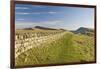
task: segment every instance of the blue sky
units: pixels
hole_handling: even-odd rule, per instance
[[[94,9],[92,8],[86,8],[72,7],[56,6],[49,6],[39,5],[23,4],[16,4],[15,7],[15,28],[18,29],[27,28],[36,26],[40,26],[54,28],[61,28],[69,30],[75,30],[79,28],[79,27],[83,27],[94,28]]]

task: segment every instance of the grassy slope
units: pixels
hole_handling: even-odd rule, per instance
[[[28,52],[22,53],[18,58],[17,56],[16,62],[16,66],[22,65],[26,65],[39,64],[44,64],[59,63],[63,63],[76,62],[80,62],[93,61],[94,59],[94,44],[93,40],[94,41],[92,37],[81,35],[76,35],[71,33],[67,33],[57,41],[55,41],[51,43],[48,44],[48,43],[42,45],[38,47],[36,47],[32,49],[27,51]]]

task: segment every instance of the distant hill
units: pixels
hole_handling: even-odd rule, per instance
[[[58,30],[67,31],[67,30],[60,28],[59,29],[51,28],[40,26],[36,26],[32,28],[31,27],[27,28],[19,29],[20,30],[34,30],[38,29],[43,30]],[[17,28],[17,30],[18,30],[18,29]]]
[[[76,34],[82,34],[91,36],[94,35],[94,30],[89,28],[81,27],[75,31],[70,31]]]
[[[33,28],[38,29],[49,30],[57,30],[59,29],[49,28],[40,26],[36,26]]]
[[[32,28],[24,28],[24,30],[35,30]]]

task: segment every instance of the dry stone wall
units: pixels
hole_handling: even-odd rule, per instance
[[[43,33],[39,32],[37,33],[33,33],[29,32],[31,33],[27,32],[19,33],[17,32],[15,36],[15,58],[19,56],[17,55],[19,55],[24,52],[34,47],[41,46],[41,44],[54,41],[58,39],[66,33],[62,31],[58,31],[56,32],[47,32]]]

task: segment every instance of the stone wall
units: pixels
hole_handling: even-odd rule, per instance
[[[30,32],[26,32],[20,33],[17,32],[15,36],[15,58],[22,53],[34,47],[41,46],[41,44],[48,42],[50,42],[54,41],[58,39],[66,33],[62,31],[58,31],[56,32],[42,32],[44,33],[40,32],[34,33]]]

